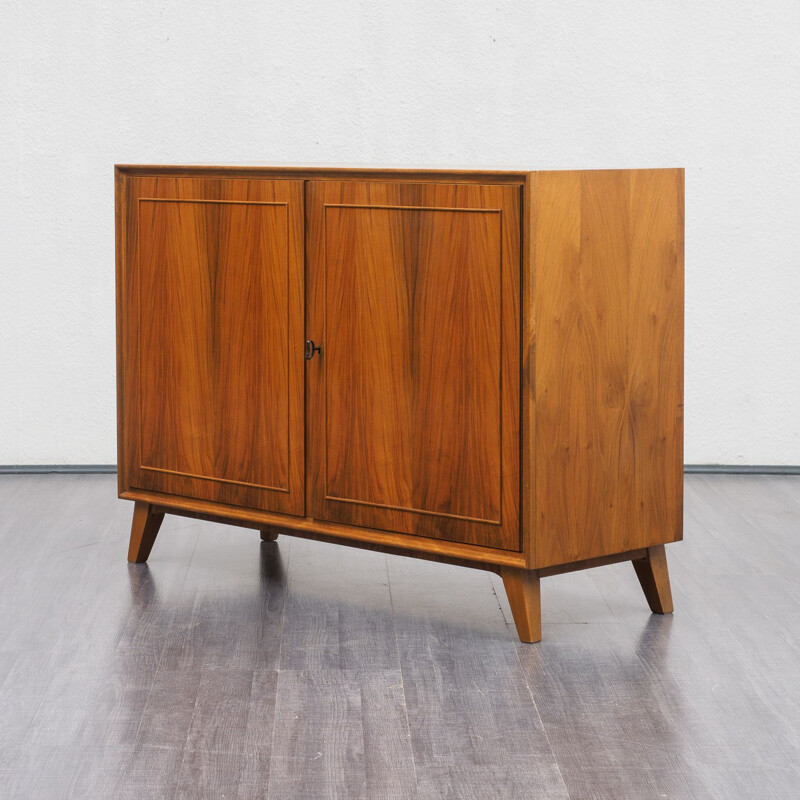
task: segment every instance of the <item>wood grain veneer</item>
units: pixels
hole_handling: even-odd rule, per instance
[[[519,190],[513,187],[317,181],[308,183],[306,236],[309,274],[308,337],[326,344],[322,357],[309,362],[310,439],[317,444],[310,453],[311,511],[313,518],[519,551]]]
[[[119,469],[119,495],[136,501],[129,558],[146,560],[165,512],[226,521],[259,530],[263,541],[275,541],[279,532],[501,572],[521,639],[534,642],[541,637],[539,578],[622,560],[632,561],[652,611],[668,614],[672,604],[664,545],[682,537],[683,170],[522,172],[129,165],[116,168]]]
[[[683,172],[679,170],[620,170],[540,173],[532,174],[531,271],[536,286],[530,311],[535,329],[535,352],[528,361],[526,386],[533,396],[536,429],[529,433],[530,460],[536,465],[533,489],[535,552],[533,567],[545,567],[677,540],[682,536],[683,426]]]
[[[129,421],[124,428],[129,481],[139,488],[300,515],[305,511],[304,435],[303,304],[302,183],[285,181],[208,180],[192,178],[135,178],[132,182],[128,212],[125,298],[127,312],[126,407]]]

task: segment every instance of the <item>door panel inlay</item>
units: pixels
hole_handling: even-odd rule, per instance
[[[326,209],[326,396],[328,400],[326,451],[328,499],[476,521],[500,524],[500,409],[501,281],[500,212],[474,209],[371,207],[327,204]],[[475,471],[483,471],[482,492],[470,491]]]

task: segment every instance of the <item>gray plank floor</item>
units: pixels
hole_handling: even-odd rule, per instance
[[[687,475],[685,542],[668,547],[676,614],[651,617],[629,564],[549,578],[543,584],[544,641],[539,646],[518,643],[500,579],[487,573],[293,539],[263,544],[253,531],[168,516],[148,565],[132,566],[124,561],[132,504],[116,499],[114,475],[0,477],[0,798],[529,798],[800,798],[800,477]]]

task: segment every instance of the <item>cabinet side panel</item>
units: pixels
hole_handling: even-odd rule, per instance
[[[682,536],[683,232],[683,170],[638,170],[540,173],[533,174],[532,251],[535,341],[534,430],[536,566],[540,567],[586,559],[677,540]]]

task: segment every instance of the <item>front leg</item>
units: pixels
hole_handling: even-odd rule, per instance
[[[142,563],[146,562],[159,531],[164,517],[164,512],[154,513],[152,504],[142,501],[135,501],[130,537],[128,560],[131,563]]]
[[[519,637],[521,641],[530,643],[542,641],[541,623],[540,578],[536,571],[513,568],[503,568],[501,574]]]

